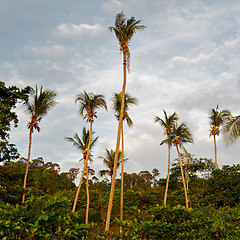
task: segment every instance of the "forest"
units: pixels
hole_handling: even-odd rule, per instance
[[[136,104],[137,100],[126,92],[127,71],[130,67],[130,54],[129,43],[137,30],[144,30],[145,26],[133,17],[127,20],[122,12],[116,15],[115,25],[108,29],[116,34],[123,58],[123,86],[120,92],[113,95],[112,104],[118,123],[116,149],[106,149],[106,155],[101,157],[103,161],[103,169],[98,173],[89,167],[92,157],[91,151],[98,139],[94,132],[94,121],[97,117],[98,111],[107,109],[107,104],[103,95],[85,91],[79,94],[75,100],[79,107],[80,116],[89,124],[89,129],[83,127],[81,137],[76,133],[73,138],[69,137],[64,138],[81,152],[84,168],[70,168],[68,172],[61,172],[61,166],[53,162],[47,162],[40,156],[36,159],[31,159],[32,136],[41,129],[41,121],[57,103],[56,94],[53,90],[47,90],[43,88],[27,86],[21,90],[16,86],[6,86],[4,82],[0,82],[0,134],[1,138],[0,147],[0,235],[3,240],[12,239],[240,239],[240,165],[225,165],[219,168],[217,160],[217,146],[216,139],[221,133],[225,141],[229,144],[236,142],[240,137],[239,116],[233,116],[229,110],[221,110],[217,107],[212,109],[209,117],[210,125],[210,138],[213,136],[215,159],[197,158],[189,153],[184,146],[185,143],[193,143],[193,138],[190,130],[184,121],[179,123],[179,118],[176,112],[170,115],[163,109],[164,117],[155,116],[154,120],[165,131],[161,145],[165,144],[168,148],[168,171],[167,178],[160,178],[159,170],[155,167],[151,172],[143,170],[138,173],[128,173],[124,171],[124,163],[131,160],[125,157],[124,148],[124,121],[131,127],[132,121],[127,111],[131,105]],[[26,159],[18,153],[17,146],[9,141],[12,127],[18,127],[18,117],[14,110],[18,103],[22,104],[30,118],[27,126],[29,131],[28,155]],[[177,151],[179,157],[171,161],[170,153],[173,149]],[[121,173],[121,177],[117,179],[117,168]],[[80,176],[80,183],[75,182]]]

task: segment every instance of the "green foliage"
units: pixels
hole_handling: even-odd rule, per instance
[[[93,227],[93,223],[88,225],[83,224],[83,218],[78,212],[72,213],[71,211],[72,201],[66,197],[62,197],[57,196],[49,197],[29,198],[24,205],[20,205],[0,204],[0,233],[1,239],[49,239],[82,239],[86,237],[89,230]]]
[[[68,176],[67,172],[59,174],[60,166],[57,164],[50,162],[45,163],[41,158],[31,160],[29,170],[28,186],[26,194],[30,196],[31,195],[43,195],[47,193],[53,194],[59,191],[75,189],[75,185]],[[23,181],[26,165],[27,164],[23,161],[11,162],[13,161],[7,162],[0,166],[0,195],[1,199],[5,202],[14,204],[19,203],[21,198]]]
[[[239,239],[240,235],[240,229],[239,225],[240,221],[240,206],[233,209],[225,208],[217,210],[210,206],[211,207],[200,208],[195,210],[191,209],[188,210],[181,206],[177,206],[173,208],[161,206],[157,205],[157,206],[144,211],[136,208],[137,207],[132,208],[131,214],[132,218],[121,222],[124,229],[122,236],[118,233],[107,234],[111,236],[111,239],[124,239],[128,240],[133,239]]]
[[[214,205],[217,207],[228,206],[235,206],[236,204],[240,204],[240,166],[239,164],[237,165],[229,166],[227,165],[222,167],[222,170],[218,169],[213,171],[212,174],[207,183],[207,187],[204,193],[204,195],[205,201]]]
[[[17,103],[21,101],[27,100],[31,89],[29,86],[23,89],[19,89],[18,87],[14,86],[7,87],[5,86],[5,82],[0,81],[0,162],[14,160],[19,158],[19,155],[17,150],[15,146],[15,144],[9,144],[9,132],[11,129],[11,123],[13,123],[13,126],[16,127],[18,126],[18,120],[16,112],[12,110],[16,108]]]

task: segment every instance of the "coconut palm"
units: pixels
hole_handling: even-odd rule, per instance
[[[123,127],[123,123],[122,125],[121,133],[122,135],[122,152],[121,171],[121,183],[120,210],[120,220],[123,220],[123,194],[124,174],[124,140]],[[132,97],[128,94],[126,92],[125,97],[124,104],[123,121],[126,120],[129,127],[130,127],[134,124],[133,123],[127,112],[128,109],[130,105],[137,104],[137,99]],[[114,93],[112,100],[113,104],[113,108],[115,112],[115,116],[119,122],[121,107],[122,95],[121,91],[120,93]],[[120,232],[122,232],[122,228],[120,228]]]
[[[126,81],[127,67],[129,71],[130,69],[130,53],[129,44],[131,41],[137,30],[142,30],[146,27],[144,25],[140,25],[141,20],[136,20],[135,17],[131,17],[130,19],[126,19],[124,13],[122,12],[116,15],[115,21],[115,25],[110,27],[109,26],[109,30],[114,32],[118,40],[120,46],[120,50],[123,54],[123,78],[122,95],[121,108],[118,127],[116,147],[115,156],[115,162],[113,174],[113,180],[111,184],[111,187],[107,215],[105,231],[109,231],[110,221],[114,194],[115,186],[116,173],[117,161],[120,143],[120,137],[121,133],[124,109],[125,91],[126,85]]]
[[[42,85],[39,91],[38,90],[37,85],[35,92],[32,88],[30,95],[30,99],[29,100],[24,102],[23,105],[26,109],[26,112],[30,114],[30,120],[27,125],[27,126],[29,130],[29,140],[28,155],[26,169],[24,177],[23,194],[22,199],[22,203],[26,202],[25,201],[25,195],[29,165],[31,151],[32,139],[32,135],[35,129],[37,132],[41,132],[40,131],[39,123],[44,116],[46,116],[50,109],[51,109],[58,103],[55,101],[56,93],[53,91],[47,90],[43,90],[43,89]]]
[[[96,110],[100,108],[105,108],[107,111],[107,106],[103,95],[100,94],[96,95],[92,94],[94,93],[87,93],[85,90],[84,92],[79,94],[76,99],[75,102],[79,102],[80,104],[80,110],[79,110],[81,117],[82,115],[84,120],[85,119],[87,120],[85,121],[90,123],[90,129],[89,140],[86,155],[86,159],[84,165],[78,188],[76,193],[75,200],[73,206],[72,212],[74,213],[75,211],[78,198],[85,171],[86,171],[86,175],[88,175],[87,172],[88,162],[90,155],[90,150],[92,139],[92,127],[94,120],[97,116],[96,114],[97,114]],[[86,223],[88,223],[88,219],[86,219]],[[86,112],[85,114],[84,116],[84,112]]]
[[[167,144],[168,146],[168,171],[166,185],[164,199],[164,204],[166,207],[168,189],[170,174],[170,150],[172,143],[172,136],[171,134],[174,123],[179,119],[175,111],[171,116],[170,114],[169,118],[165,110],[163,110],[164,114],[164,119],[159,118],[161,117],[156,116],[155,118],[155,122],[158,122],[164,129],[164,136],[165,134],[167,138],[160,143],[160,145]]]
[[[74,138],[68,137],[64,138],[68,141],[72,143],[74,147],[75,147],[81,151],[83,155],[83,158],[79,161],[83,160],[85,166],[85,164],[87,155],[87,151],[89,142],[90,131],[83,127],[82,134],[82,139],[79,137],[77,133],[75,133]],[[89,204],[89,189],[88,182],[89,184],[88,171],[88,167],[86,170],[86,189],[87,197],[86,216],[86,223],[88,223]],[[89,150],[91,150],[98,138],[97,136],[96,138],[91,141],[90,148]],[[92,161],[92,156],[90,152],[88,160]],[[93,131],[92,136],[94,133]]]
[[[111,149],[110,152],[107,148],[106,150],[107,156],[105,157],[100,157],[102,156],[98,157],[103,159],[103,163],[106,167],[108,169],[100,170],[99,173],[101,177],[102,177],[106,175],[109,175],[111,179],[112,182],[113,171],[114,165],[114,160],[115,154],[114,150]],[[117,169],[118,169],[120,165],[121,161],[122,153],[120,150],[118,156]],[[125,162],[128,159],[124,159]]]
[[[177,123],[175,123],[172,128],[172,134],[171,132],[172,138],[172,142],[176,148],[178,154],[179,162],[183,184],[185,195],[186,204],[186,208],[188,208],[188,198],[186,184],[182,165],[181,156],[179,151],[179,147],[182,147],[184,143],[193,143],[193,140],[192,135],[185,123],[181,123],[178,127]]]
[[[212,135],[214,139],[214,143],[215,159],[215,169],[217,169],[217,149],[216,140],[216,136],[219,136],[221,130],[221,126],[225,123],[230,114],[231,113],[227,110],[225,110],[219,111],[218,106],[215,109],[213,108],[212,107],[209,119],[210,117],[210,138]]]
[[[223,126],[223,138],[224,140],[227,144],[234,143],[240,138],[240,115],[238,116],[233,116],[230,114],[227,118],[224,125]]]

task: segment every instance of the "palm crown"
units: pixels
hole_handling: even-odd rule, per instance
[[[193,143],[193,140],[192,135],[189,129],[188,128],[185,123],[181,123],[179,126],[175,123],[173,126],[171,136],[172,134],[173,143],[176,147],[178,144],[180,147],[185,143]]]
[[[139,25],[141,21],[142,20],[136,20],[135,17],[131,17],[130,19],[126,19],[126,18],[123,12],[116,14],[115,22],[115,26],[108,27],[110,31],[114,31],[117,38],[119,42],[120,47],[120,51],[128,55],[127,56],[128,69],[129,71],[130,63],[130,57],[129,44],[137,30],[142,30],[147,27],[143,26],[145,25]]]
[[[88,146],[89,142],[90,131],[83,127],[82,134],[82,140],[76,132],[73,138],[69,137],[65,137],[65,141],[66,140],[72,143],[74,147],[75,147],[81,151],[82,151],[83,155],[83,158],[81,160],[83,159],[84,160],[86,159],[87,151]],[[98,138],[97,136],[96,138],[92,140],[90,146],[90,150],[94,146]],[[92,161],[91,156],[89,158],[90,161]],[[91,133],[94,134],[94,133],[95,132]]]
[[[79,111],[82,116],[83,116],[84,111],[86,111],[86,113],[84,117],[85,120],[86,118],[86,122],[93,122],[95,117],[96,118],[97,118],[96,114],[96,110],[102,107],[106,109],[107,111],[107,106],[105,100],[104,101],[104,96],[100,94],[96,94],[90,93],[88,94],[85,90],[84,92],[79,94],[76,99],[75,102],[80,102],[80,109]]]
[[[224,110],[220,111],[218,109],[218,105],[215,110],[213,107],[211,110],[211,114],[209,118],[210,118],[210,136],[214,135],[219,135],[221,130],[220,131],[220,126],[224,124],[229,116],[230,116],[230,112],[228,110]]]
[[[155,122],[159,122],[162,127],[163,127],[165,131],[164,133],[167,137],[168,138],[164,140],[159,144],[162,145],[166,143],[172,144],[172,134],[171,136],[173,126],[176,121],[178,120],[178,117],[175,111],[172,115],[171,114],[168,118],[166,111],[164,110],[163,109],[164,115],[164,119],[159,118],[161,117],[156,116],[155,118]]]
[[[110,152],[107,148],[106,150],[107,156],[105,157],[98,157],[100,158],[104,159],[103,160],[104,165],[109,169],[105,170],[101,170],[100,173],[101,176],[105,175],[107,172],[112,179],[114,165],[115,151],[111,149]],[[118,154],[117,168],[119,167],[121,160],[122,154],[121,150]],[[125,161],[128,159],[124,159]]]
[[[133,124],[131,119],[128,114],[127,111],[128,110],[130,105],[136,105],[137,103],[137,99],[133,97],[132,98],[129,94],[125,93],[124,109],[123,116],[123,120],[126,120],[129,127],[130,126]],[[116,114],[115,115],[118,121],[119,121],[121,108],[122,98],[122,94],[121,92],[119,93],[114,93],[113,97],[112,98],[112,102],[113,102],[112,106]]]
[[[32,132],[35,128],[39,133],[40,129],[40,128],[38,124],[44,116],[48,113],[50,109],[56,105],[57,103],[55,100],[56,94],[54,91],[46,90],[43,91],[43,89],[41,86],[39,93],[36,85],[36,90],[32,89],[30,94],[31,94],[32,101],[25,101],[23,105],[25,106],[27,112],[31,115],[31,119],[29,123],[28,122],[28,127]]]

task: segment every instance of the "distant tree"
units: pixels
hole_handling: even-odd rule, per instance
[[[100,108],[105,108],[107,111],[107,106],[103,95],[100,94],[96,95],[92,93],[88,93],[85,91],[82,93],[80,93],[75,101],[80,103],[80,115],[82,116],[84,115],[83,119],[87,119],[85,121],[90,123],[90,129],[89,140],[86,154],[86,158],[79,185],[76,194],[75,200],[73,206],[72,212],[74,213],[75,211],[78,198],[83,178],[86,170],[87,172],[88,170],[88,162],[90,155],[90,150],[92,139],[92,127],[94,120],[97,116],[96,114],[96,110]],[[88,211],[86,214],[86,225],[88,222]],[[86,176],[87,175],[89,174],[86,172]],[[86,112],[85,116],[84,112]]]
[[[115,153],[115,157],[114,162],[115,160],[113,175],[113,180],[111,186],[107,216],[105,228],[105,231],[109,231],[110,221],[115,187],[115,183],[117,168],[117,163],[118,155],[120,144],[120,138],[123,121],[124,106],[125,96],[126,82],[127,68],[130,69],[130,55],[129,44],[135,34],[137,30],[142,30],[146,27],[144,25],[140,25],[141,20],[136,20],[134,16],[129,19],[126,19],[124,13],[122,12],[116,15],[115,20],[115,25],[110,27],[109,26],[109,30],[114,32],[118,41],[120,46],[120,50],[123,54],[123,79],[122,94],[121,109],[119,118],[119,122],[117,136],[116,148]]]
[[[164,129],[164,135],[166,135],[166,139],[163,140],[160,144],[160,145],[167,144],[168,146],[168,171],[166,185],[164,197],[164,204],[166,207],[167,199],[168,187],[169,183],[170,173],[170,150],[172,143],[172,130],[173,126],[178,119],[176,112],[175,111],[172,115],[168,116],[165,110],[163,110],[164,114],[164,119],[159,118],[161,117],[156,116],[155,118],[155,122],[158,122]]]
[[[175,123],[173,126],[172,131],[172,142],[176,148],[178,154],[179,162],[180,167],[181,171],[182,180],[185,194],[186,206],[187,209],[188,207],[188,197],[186,185],[182,164],[181,157],[179,149],[184,143],[193,143],[193,140],[192,135],[185,123],[181,123],[179,126]]]
[[[37,87],[36,85],[36,89],[35,92],[32,88],[31,95],[31,99],[24,102],[24,106],[26,107],[26,111],[30,114],[30,120],[27,125],[29,130],[29,142],[28,153],[27,164],[24,179],[23,190],[22,203],[24,203],[25,199],[25,195],[29,165],[31,151],[32,139],[32,134],[35,128],[39,133],[40,131],[39,122],[41,121],[42,117],[46,116],[50,109],[52,109],[57,103],[55,100],[56,94],[54,91],[46,90],[43,91],[43,88],[41,87],[39,92]]]
[[[150,186],[153,179],[153,176],[152,175],[149,171],[145,170],[146,171],[140,171],[138,175],[142,177],[143,177],[144,181],[145,180]]]
[[[160,171],[158,169],[154,168],[152,171],[152,175],[154,180],[154,186],[157,182],[157,178],[160,174]]]
[[[214,108],[211,109],[211,113],[209,119],[210,117],[210,137],[213,136],[214,138],[214,142],[215,160],[215,169],[217,169],[217,153],[216,136],[218,136],[220,134],[221,128],[229,117],[230,116],[230,112],[227,110],[225,110],[219,111],[218,106],[214,109]]]
[[[79,174],[79,170],[81,169],[78,168],[70,168],[69,172],[68,173],[68,177],[70,178],[73,183],[75,183],[75,180],[78,174]]]

